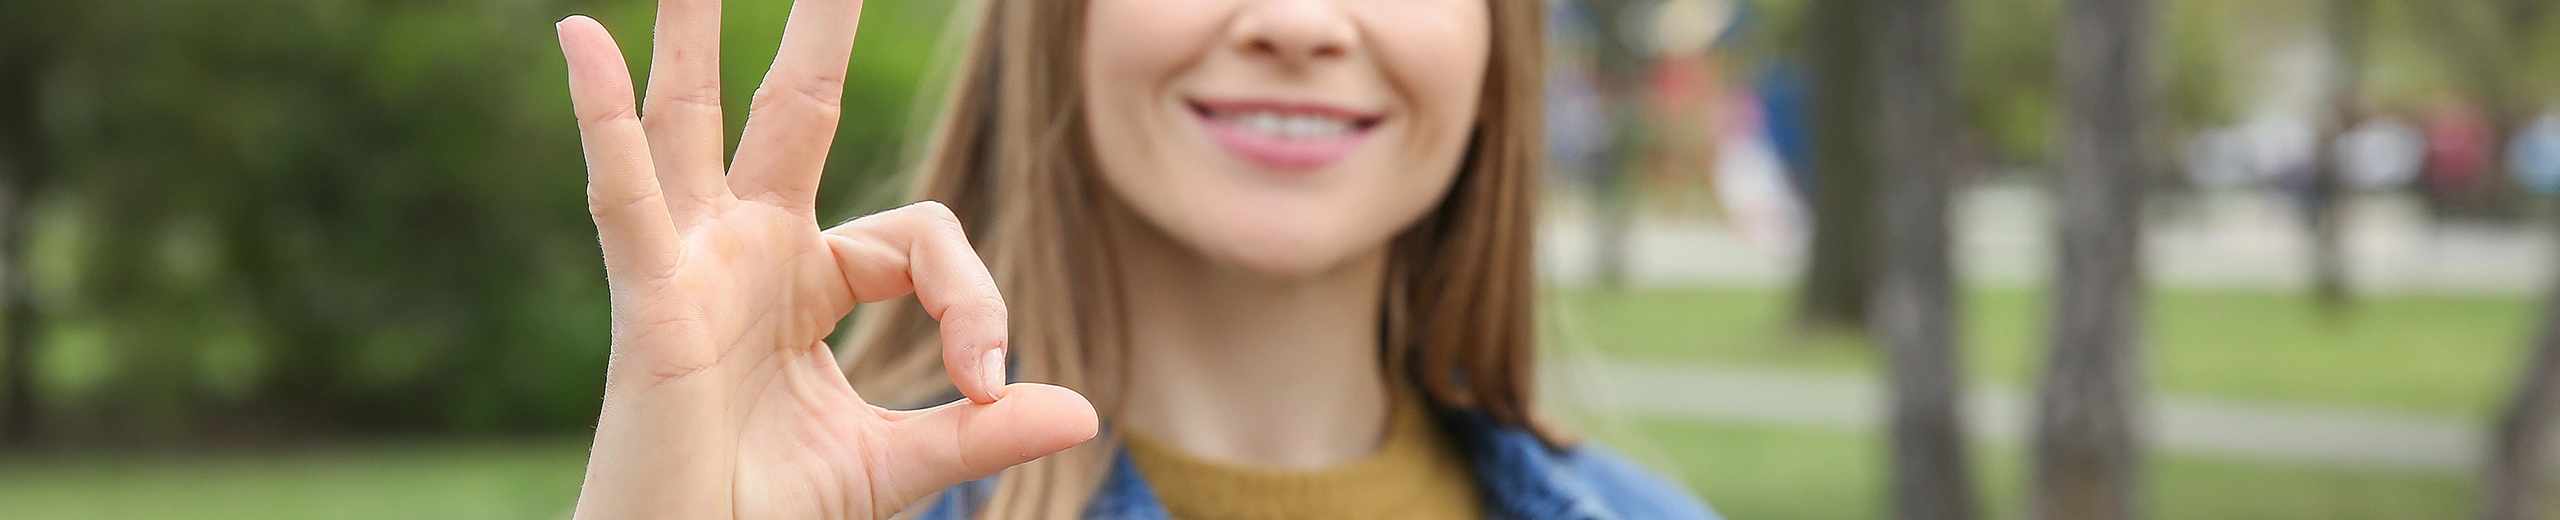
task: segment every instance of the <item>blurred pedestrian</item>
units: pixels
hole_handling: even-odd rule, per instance
[[[2417,177],[2424,164],[2426,142],[2423,134],[2415,127],[2396,117],[2386,115],[2364,121],[2339,137],[2332,160],[2336,161],[2347,185],[2362,191],[2388,191],[2408,187]]]
[[[1563,0],[1548,0],[1551,17],[1547,26],[1552,39],[1546,71],[1547,83],[1545,88],[1546,138],[1553,177],[1564,183],[1596,189],[1600,169],[1608,167],[1608,155],[1612,147],[1607,109],[1595,60],[1588,12],[1579,3]]]
[[[2560,196],[2560,112],[2551,112],[2538,117],[2516,134],[2509,145],[2507,157],[2509,172],[2519,186],[2541,196]]]
[[[2426,147],[2423,189],[2436,216],[2476,215],[2487,210],[2492,200],[2495,179],[2490,178],[2492,131],[2486,115],[2467,105],[2447,100],[2441,101],[2425,123]]]
[[[1717,133],[1724,80],[1711,52],[1712,47],[1734,19],[1735,5],[1729,0],[1668,0],[1655,7],[1650,31],[1654,55],[1644,114],[1651,138],[1644,150],[1651,174],[1645,181],[1657,204],[1677,212],[1686,209],[1695,200],[1705,200],[1710,206],[1704,210],[1729,218],[1728,209],[1713,206],[1718,200],[1712,175],[1719,151]]]

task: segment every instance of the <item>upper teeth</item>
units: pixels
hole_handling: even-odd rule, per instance
[[[1220,118],[1229,123],[1250,131],[1286,138],[1299,139],[1335,137],[1349,133],[1353,126],[1350,121],[1326,116],[1307,114],[1288,114],[1273,112],[1249,112],[1229,115]]]

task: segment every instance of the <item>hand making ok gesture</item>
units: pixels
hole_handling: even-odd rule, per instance
[[[734,160],[726,161],[718,67],[718,0],[664,0],[660,10],[647,99],[636,101],[622,54],[601,24],[573,16],[557,26],[589,171],[588,200],[600,236],[611,290],[613,341],[605,401],[576,516],[587,519],[702,518],[886,518],[928,493],[1072,446],[1096,434],[1091,404],[1063,387],[1004,383],[1007,313],[996,286],[950,211],[931,201],[873,215],[822,232],[814,219],[814,198],[840,113],[842,85],[861,7],[859,0],[800,0],[794,5],[777,57],[756,96]],[[867,404],[855,393],[822,340],[856,304],[912,294],[940,321],[945,365],[967,400],[924,411],[892,411]]]

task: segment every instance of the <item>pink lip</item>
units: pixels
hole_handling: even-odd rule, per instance
[[[1190,107],[1213,141],[1230,153],[1260,165],[1282,171],[1312,171],[1334,164],[1357,150],[1375,127],[1381,116],[1331,105],[1257,100],[1240,101],[1192,101]],[[1343,135],[1329,138],[1284,138],[1250,130],[1217,119],[1214,114],[1251,111],[1314,114],[1354,120],[1354,130]]]

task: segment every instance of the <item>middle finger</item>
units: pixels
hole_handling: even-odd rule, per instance
[[[681,230],[704,217],[729,195],[722,173],[724,169],[725,141],[718,63],[721,8],[720,0],[662,0],[660,5],[643,121],[655,159],[657,175],[676,226]]]

